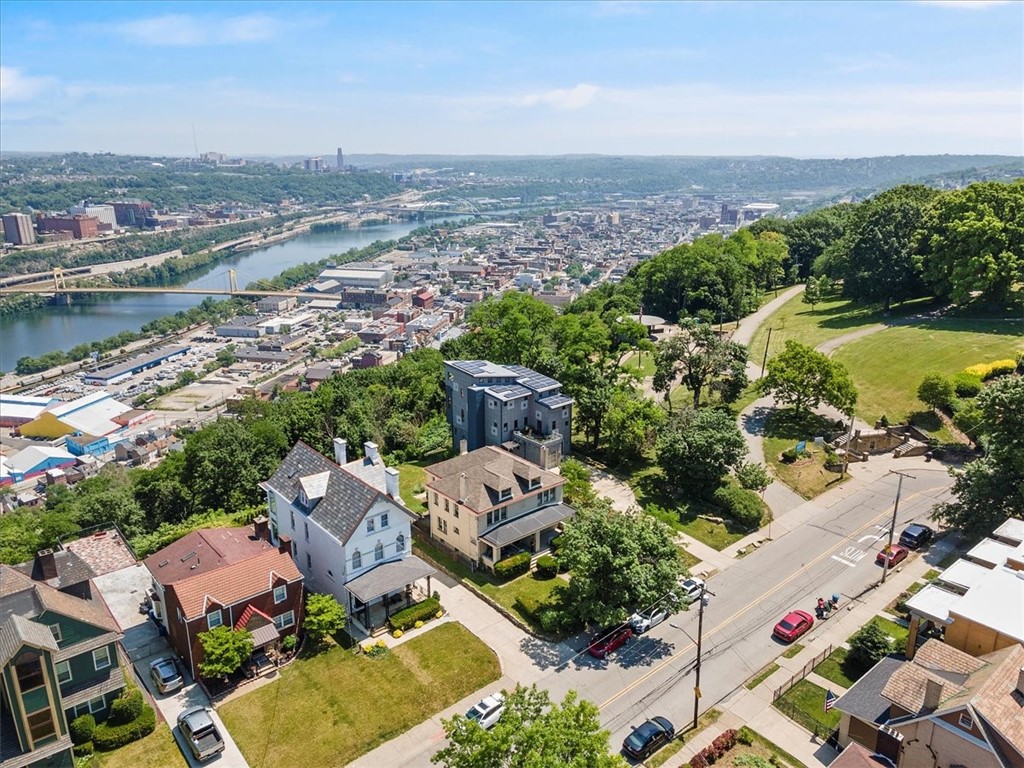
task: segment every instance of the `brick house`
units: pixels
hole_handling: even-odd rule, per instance
[[[286,635],[298,633],[301,628],[303,604],[303,577],[291,559],[290,548],[285,542],[279,548],[270,543],[266,518],[257,518],[252,527],[197,530],[151,555],[144,561],[153,578],[152,598],[155,617],[167,632],[170,644],[179,655],[194,678],[198,678],[198,666],[203,657],[199,634],[222,625],[253,632],[254,654],[273,648]]]

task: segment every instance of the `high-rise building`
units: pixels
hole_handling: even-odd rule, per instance
[[[338,146],[337,151],[337,170],[341,172],[344,168],[344,158],[342,148]]]
[[[323,161],[321,157],[312,157],[306,159],[304,162],[304,167],[306,171],[315,172],[322,172],[324,169]]]
[[[112,229],[117,226],[116,215],[114,207],[108,204],[104,205],[91,205],[84,202],[77,206],[72,206],[68,209],[68,213],[73,216],[85,216],[94,217],[98,219],[101,225],[107,224]]]
[[[22,213],[11,213],[3,215],[2,219],[4,232],[4,240],[15,245],[23,245],[34,244],[36,238],[32,223],[31,217]]]

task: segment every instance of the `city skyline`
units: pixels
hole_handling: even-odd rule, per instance
[[[797,157],[844,157],[898,154],[1024,154],[1024,5],[1019,2],[944,2],[836,3],[652,3],[638,2],[475,4],[165,3],[134,5],[112,3],[4,2],[0,40],[3,151],[83,151],[186,156],[209,150],[235,155],[324,155],[341,145],[347,154],[478,154],[785,155]]]

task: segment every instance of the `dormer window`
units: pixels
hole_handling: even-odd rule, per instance
[[[539,488],[541,484],[541,480],[538,476],[530,479],[529,484],[529,489],[534,489]]]
[[[968,712],[964,712],[959,715],[958,725],[962,728],[966,730],[973,730],[973,718]]]
[[[512,488],[505,488],[500,491],[500,500],[507,500],[512,498]]]

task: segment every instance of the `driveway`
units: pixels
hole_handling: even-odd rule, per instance
[[[247,763],[216,712],[213,712],[213,718],[225,742],[225,751],[217,758],[201,764],[194,760],[176,725],[178,714],[193,706],[210,706],[210,701],[201,687],[193,682],[181,666],[187,685],[179,690],[167,695],[156,693],[149,675],[149,662],[163,655],[175,656],[164,637],[160,636],[155,623],[139,611],[139,604],[150,589],[151,577],[145,566],[139,564],[97,577],[94,582],[124,636],[121,644],[124,651],[134,666],[137,680],[142,682],[163,719],[167,722],[189,765],[193,768],[212,765],[222,768],[249,768]]]

